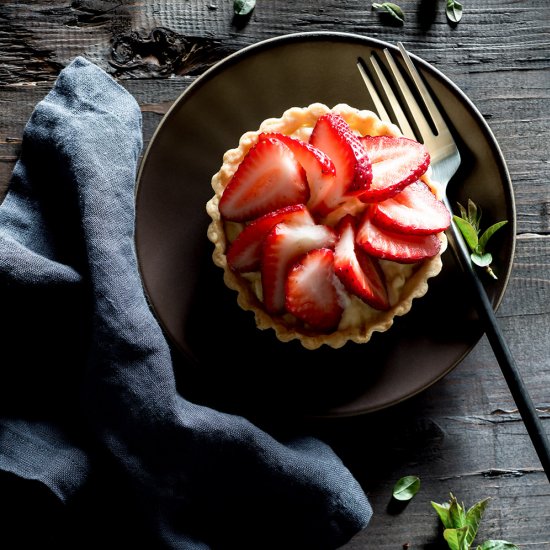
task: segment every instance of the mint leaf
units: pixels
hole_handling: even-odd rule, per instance
[[[490,499],[486,498],[476,503],[467,511],[466,516],[466,523],[468,527],[468,531],[466,539],[467,544],[468,548],[473,542],[475,538],[484,513]]]
[[[472,251],[476,251],[478,246],[478,235],[476,230],[469,221],[454,215],[453,219],[460,230],[466,242]]]
[[[405,16],[401,8],[397,4],[389,2],[385,2],[381,3],[373,3],[371,8],[382,11],[388,14],[395,19],[401,23],[404,23]]]
[[[400,501],[407,501],[413,498],[416,494],[420,488],[420,479],[416,476],[406,476],[397,481],[393,489],[393,497]]]
[[[481,211],[478,211],[477,205],[470,199],[468,199],[468,220],[474,227],[477,231],[479,228],[479,222],[481,218]]]
[[[501,540],[489,540],[478,546],[476,550],[521,550],[517,546],[509,542]]]
[[[449,21],[456,24],[461,20],[462,17],[463,5],[456,0],[447,0],[446,9],[446,15]]]
[[[471,257],[472,262],[480,267],[485,267],[489,266],[492,262],[492,255],[489,253],[482,254],[472,253],[470,257]]]
[[[462,204],[461,203],[457,203],[458,206],[460,211],[460,217],[461,217],[466,220],[468,220],[468,214],[466,210]]]
[[[466,537],[469,527],[465,526],[461,528],[449,529],[444,529],[443,535],[448,545],[451,550],[469,550],[469,548],[466,544]]]
[[[460,529],[467,526],[466,521],[466,515],[464,507],[459,504],[456,498],[451,493],[451,497],[449,511],[449,515],[451,520],[451,524],[454,529]]]
[[[496,223],[492,225],[483,233],[479,239],[479,246],[483,251],[486,246],[488,241],[494,234],[498,230],[507,223],[507,219]]]
[[[234,0],[234,13],[239,16],[243,16],[247,15],[252,12],[256,4],[256,0]]]
[[[438,514],[439,517],[445,528],[452,528],[452,524],[450,516],[449,509],[450,504],[448,503],[439,504],[432,501],[431,504]]]

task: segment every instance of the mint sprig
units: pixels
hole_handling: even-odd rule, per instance
[[[466,511],[464,504],[460,504],[454,495],[451,493],[449,501],[441,504],[431,502],[444,526],[444,530],[443,535],[448,545],[451,550],[472,550],[472,545],[477,533],[484,513],[490,499],[484,499],[476,503]],[[517,546],[506,541],[500,540],[487,540],[483,544],[476,547],[476,550],[520,550]]]
[[[498,279],[491,266],[493,259],[491,253],[487,252],[486,248],[489,240],[499,229],[507,223],[507,220],[500,221],[492,225],[481,234],[480,223],[482,215],[481,209],[469,198],[467,208],[458,203],[461,216],[454,215],[453,218],[456,224],[463,236],[471,252],[470,256],[473,263],[480,267],[484,268],[489,275],[495,279]]]

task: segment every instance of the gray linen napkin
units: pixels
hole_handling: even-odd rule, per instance
[[[127,490],[116,497],[120,507],[135,511],[133,530],[147,532],[156,547],[185,548],[334,548],[343,543],[370,521],[371,508],[360,486],[329,447],[311,436],[279,441],[240,416],[226,414],[186,401],[176,390],[170,349],[144,297],[137,266],[134,245],[134,188],[137,162],[142,148],[141,115],[135,100],[107,74],[81,57],[76,59],[61,73],[53,89],[36,108],[26,128],[20,157],[13,174],[9,193],[0,208],[0,286],[2,357],[0,368],[0,470],[19,480],[36,480],[69,508],[79,498],[93,498],[82,488],[95,481],[104,488],[93,492],[96,507],[109,506],[111,484],[104,479],[122,479]],[[85,543],[86,533],[80,532],[70,544]],[[36,518],[24,519],[31,529]]]

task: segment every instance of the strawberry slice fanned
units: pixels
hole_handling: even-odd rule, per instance
[[[381,228],[374,224],[370,218],[368,210],[362,220],[357,231],[356,242],[361,247],[370,255],[382,259],[390,260],[401,263],[411,263],[419,261],[435,256],[439,251],[441,246],[441,242],[435,234],[425,235],[417,235],[400,233]]]
[[[311,250],[304,256],[291,268],[286,281],[285,290],[286,297],[285,304],[286,310],[315,330],[321,332],[328,332],[336,329],[340,321],[343,310],[339,297],[337,286],[339,282],[334,275],[334,254],[332,250],[325,248]]]
[[[325,194],[333,185],[336,174],[335,166],[331,159],[322,151],[307,142],[279,133],[264,133],[259,136],[260,139],[271,138],[277,139],[284,143],[294,154],[297,160],[305,170],[310,192],[310,198],[307,205],[311,212],[315,213],[320,207],[322,203],[322,198]]]
[[[426,171],[430,162],[429,153],[423,145],[413,140],[403,137],[379,136],[365,136],[360,139],[372,163],[372,182],[369,188],[360,197],[365,202],[376,202],[385,200],[395,195],[408,185],[418,180]]]
[[[338,229],[339,237],[335,247],[335,253],[334,266],[336,274],[348,292],[358,297],[373,308],[380,310],[386,310],[390,307],[383,273],[377,260],[369,256],[355,244],[355,219],[349,214],[341,220]]]
[[[326,213],[339,204],[348,196],[360,195],[370,188],[372,179],[371,162],[365,148],[363,147],[360,139],[351,129],[342,116],[336,113],[328,113],[318,119],[311,135],[309,143],[326,154],[333,161],[336,171],[336,176],[333,185],[327,189],[318,199],[322,210]]]
[[[227,254],[227,260],[230,267],[239,272],[254,271],[259,269],[263,243],[267,235],[274,226],[279,223],[284,222],[290,225],[313,225],[314,221],[305,205],[300,204],[285,207],[269,213],[253,221],[245,227],[229,247]]]
[[[261,269],[263,300],[266,310],[271,313],[279,313],[283,311],[285,306],[285,282],[289,269],[296,259],[311,250],[318,248],[332,248],[336,240],[336,236],[333,230],[323,225],[300,225],[296,226],[284,223],[279,223],[273,227],[264,240],[261,263]]]
[[[373,206],[373,220],[375,224],[386,229],[403,233],[422,234],[438,233],[448,228],[451,222],[449,211],[444,204],[435,197],[428,187],[420,180],[409,185],[395,196]]]
[[[219,210],[223,218],[234,221],[248,221],[280,208],[295,204],[305,204],[309,197],[309,190],[304,170],[298,162],[290,149],[279,140],[270,138],[262,139],[250,149],[226,187],[220,200]]]

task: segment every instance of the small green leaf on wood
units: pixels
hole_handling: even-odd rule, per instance
[[[462,17],[463,5],[456,0],[447,0],[446,9],[446,15],[449,21],[456,24],[461,20]]]
[[[476,550],[521,550],[514,544],[506,541],[500,540],[486,540],[483,544],[478,546]]]
[[[393,497],[398,500],[403,501],[407,501],[413,498],[416,494],[420,488],[420,479],[416,476],[406,476],[398,480],[393,489]]]
[[[396,4],[391,2],[385,2],[381,3],[373,3],[371,8],[382,11],[388,14],[395,19],[401,23],[404,23],[405,17],[403,10]]]
[[[239,16],[245,16],[251,13],[254,8],[256,4],[256,0],[234,0],[234,13]]]

